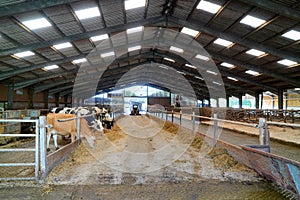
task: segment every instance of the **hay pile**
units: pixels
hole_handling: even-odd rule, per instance
[[[195,150],[199,152],[204,142],[204,140],[203,139],[199,137],[195,137],[191,144],[191,145]]]
[[[167,120],[164,124],[163,129],[164,130],[168,132],[169,133],[173,134],[177,134],[178,130],[179,130],[179,126],[172,123],[168,121]]]
[[[239,172],[248,171],[246,172],[251,172],[251,170],[245,166],[237,162],[233,157],[228,154],[227,150],[219,147],[214,147],[208,154],[208,155],[213,161],[215,168],[220,170],[224,172],[226,171]]]
[[[120,128],[116,124],[110,129],[104,129],[104,132],[105,136],[109,139],[107,140],[114,141],[119,140],[125,137],[126,136]]]

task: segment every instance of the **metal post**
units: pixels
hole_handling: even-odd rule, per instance
[[[218,128],[218,121],[216,120],[214,120],[214,134],[213,138],[214,140],[213,144],[215,147],[217,142]],[[214,119],[218,119],[218,115],[216,114],[214,114]]]
[[[182,123],[182,111],[180,109],[180,126]]]
[[[80,127],[81,122],[80,124],[81,121],[80,120],[82,119],[78,118],[76,120],[76,131],[77,129],[76,134],[77,139],[81,138],[80,137],[80,133],[81,125]],[[76,116],[78,117],[81,115],[79,114]]]
[[[174,110],[172,110],[172,114],[171,118],[172,124],[174,121]]]
[[[192,132],[194,135],[195,131],[195,112],[192,112]]]
[[[270,136],[267,122],[265,125],[265,130],[264,128],[265,134],[265,145],[270,146]]]
[[[35,123],[35,128],[36,126],[35,133],[35,179],[38,180],[39,178],[39,139],[40,141],[39,132],[39,120],[36,120]]]
[[[41,181],[44,181],[46,177],[47,173],[47,167],[46,169],[47,164],[46,155],[46,116],[40,116],[39,119],[39,127],[36,127],[36,129],[39,129],[40,141],[40,149],[39,147],[40,153],[40,177]]]
[[[166,121],[168,121],[168,111],[166,111]]]
[[[260,145],[264,145],[265,131],[264,132],[265,120],[266,122],[265,118],[259,118],[259,143]]]

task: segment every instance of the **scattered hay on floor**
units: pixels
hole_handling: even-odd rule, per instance
[[[176,125],[168,121],[167,120],[164,124],[163,129],[164,130],[168,132],[168,133],[177,134],[177,133],[179,129],[178,125]]]
[[[120,128],[116,124],[110,129],[104,129],[104,133],[107,138],[111,141],[114,141],[119,140],[125,137],[126,136]]]
[[[195,137],[191,144],[191,145],[196,151],[200,151],[201,148],[204,141],[203,139],[199,137]]]

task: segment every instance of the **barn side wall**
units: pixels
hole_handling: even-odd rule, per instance
[[[55,107],[57,104],[54,96],[48,96],[48,104],[47,106],[45,102],[46,96],[45,98],[46,93],[44,92],[37,93],[33,95],[33,99],[31,101],[30,97],[30,93],[33,92],[28,88],[23,88],[25,89],[15,90],[13,93],[13,108],[11,109],[39,109]],[[8,94],[8,87],[4,85],[0,85],[0,108],[7,108]],[[67,102],[67,104],[71,104],[71,97],[68,98],[66,103],[64,97],[60,97],[59,100],[59,106],[64,106]]]

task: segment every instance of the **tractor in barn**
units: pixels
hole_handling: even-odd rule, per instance
[[[134,103],[132,106],[132,109],[130,115],[134,115],[133,116],[137,115],[141,115],[139,112],[139,104]]]

